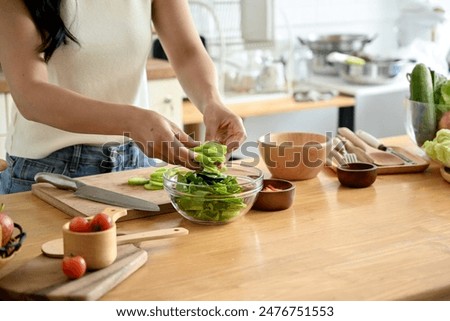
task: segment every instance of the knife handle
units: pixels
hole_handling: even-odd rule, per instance
[[[345,138],[356,146],[360,148],[364,151],[366,152],[366,146],[370,147],[363,141],[352,131],[349,128],[345,127],[339,127],[337,131],[339,135],[343,136]]]
[[[49,183],[60,189],[76,191],[80,185],[80,182],[67,176],[59,174],[43,172],[40,172],[36,174],[34,178],[35,182],[40,183],[44,182],[45,183]]]
[[[380,142],[377,138],[367,132],[366,132],[362,130],[357,130],[356,133],[357,137],[358,136],[364,141],[371,146],[380,150],[384,150],[384,151],[388,148]]]

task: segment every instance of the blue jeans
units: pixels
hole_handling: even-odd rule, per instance
[[[34,182],[34,176],[39,172],[48,172],[62,174],[73,178],[90,175],[134,169],[142,167],[157,166],[157,161],[144,155],[134,142],[130,142],[122,145],[109,145],[100,147],[96,146],[80,145],[70,146],[54,152],[48,156],[42,159],[30,159],[17,157],[6,155],[6,160],[9,167],[0,173],[0,194],[5,194],[28,191],[31,190],[31,186]]]

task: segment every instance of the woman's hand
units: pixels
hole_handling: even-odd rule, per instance
[[[208,106],[204,109],[204,122],[206,127],[205,140],[208,141],[216,141],[227,146],[229,154],[243,143],[247,136],[246,131],[243,125],[242,119],[225,107],[225,106],[217,104],[213,106],[212,105]]]
[[[154,111],[142,110],[144,114],[138,113],[140,120],[136,122],[134,127],[130,133],[130,136],[147,156],[160,159],[168,163],[180,165],[193,169],[199,169],[199,164],[193,160],[195,155],[189,148],[199,145],[201,143],[194,140],[174,123]]]

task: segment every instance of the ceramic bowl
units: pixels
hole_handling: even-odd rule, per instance
[[[257,198],[253,206],[253,209],[264,211],[278,211],[287,209],[291,207],[294,201],[295,197],[295,190],[296,188],[294,184],[286,180],[278,179],[263,179],[263,188],[259,193]]]
[[[6,265],[7,263],[11,262],[16,254],[20,249],[26,237],[26,234],[20,224],[14,223],[14,227],[17,231],[13,236],[9,242],[4,247],[0,247],[0,269]]]
[[[224,174],[235,177],[239,187],[237,191],[232,193],[218,193],[216,188],[211,187],[212,183],[206,184],[194,184],[184,182],[181,177],[191,171],[181,167],[166,172],[163,177],[164,181],[164,188],[169,195],[172,204],[179,214],[190,221],[195,223],[207,225],[220,225],[232,222],[246,214],[251,208],[258,194],[262,187],[263,174],[260,170],[254,167],[245,166],[238,164],[227,164]]]
[[[302,132],[280,132],[278,133],[272,133],[262,136],[258,139],[258,147],[260,155],[271,174],[273,178],[277,178],[294,181],[310,179],[316,177],[323,168],[326,162],[327,151],[331,145],[331,138],[318,133]]]
[[[339,165],[337,168],[337,174],[339,182],[344,186],[355,188],[363,188],[371,186],[375,181],[377,177],[377,166],[371,163],[365,163],[359,162],[357,163],[351,163]]]

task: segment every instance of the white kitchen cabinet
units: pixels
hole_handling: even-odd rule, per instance
[[[182,115],[182,104],[184,93],[177,79],[175,78],[168,78],[166,79],[149,80],[148,82],[150,109],[156,111],[170,120],[182,128],[183,124]]]

